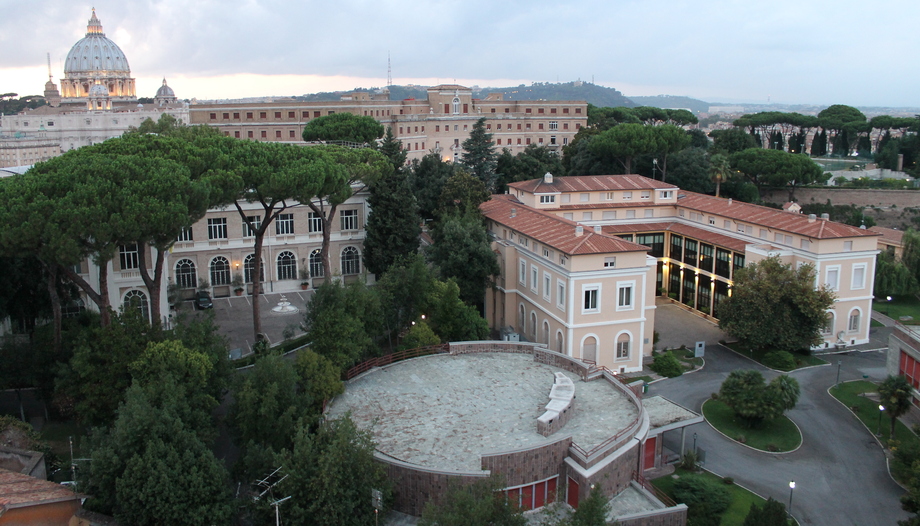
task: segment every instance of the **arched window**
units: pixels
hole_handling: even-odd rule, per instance
[[[212,286],[227,285],[230,283],[230,266],[228,260],[222,256],[218,256],[213,258],[210,264],[210,277]]]
[[[352,275],[360,273],[360,256],[357,249],[354,247],[347,247],[342,251],[341,258],[342,275]]]
[[[137,290],[130,290],[125,294],[123,302],[123,310],[126,310],[130,308],[135,308],[139,309],[144,319],[150,321],[150,315],[149,304],[147,296],[144,292]]]
[[[550,327],[548,321],[544,319],[543,328],[542,342],[548,347],[550,344]]]
[[[525,318],[526,314],[524,305],[520,304],[519,308],[518,319],[518,329],[520,333],[524,333],[525,329]]]
[[[530,328],[529,332],[531,339],[531,341],[536,342],[537,340],[537,318],[536,313],[532,311],[530,318]]]
[[[296,257],[291,251],[282,251],[277,257],[277,274],[278,280],[290,280],[297,279],[297,264]]]
[[[825,335],[829,335],[833,333],[835,322],[835,316],[833,311],[826,312],[826,320],[824,325],[821,330],[821,334]]]
[[[324,269],[320,249],[315,249],[310,253],[309,260],[309,269],[311,277],[316,277],[320,278],[324,277]]]
[[[582,349],[582,359],[596,363],[597,355],[597,339],[593,336],[589,336],[583,340]]]
[[[556,336],[556,351],[560,353],[565,354],[564,345],[563,333],[561,331],[557,331]]]
[[[459,114],[460,112],[460,99],[457,97],[455,97],[452,102],[453,102],[453,114]]]
[[[616,360],[628,360],[630,356],[631,339],[629,334],[624,332],[618,335],[616,343]]]
[[[253,283],[253,278],[252,280],[254,269],[254,254],[248,254],[244,260],[244,281],[247,283]],[[260,265],[260,282],[265,282],[265,266],[263,260]]]
[[[858,332],[860,327],[860,323],[861,313],[858,309],[853,309],[850,313],[848,320],[848,326],[847,328],[849,332]]]
[[[182,259],[176,263],[175,274],[176,283],[179,288],[186,289],[193,289],[197,287],[197,276],[195,263],[189,259]]]

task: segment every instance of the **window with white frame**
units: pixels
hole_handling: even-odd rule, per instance
[[[851,289],[856,290],[865,289],[866,265],[864,264],[857,264],[853,266],[853,271],[851,283]]]
[[[555,203],[555,195],[541,195],[540,198],[540,203],[543,204],[548,204]]]
[[[860,327],[860,310],[854,309],[850,314],[848,320],[848,332],[858,332]]]
[[[314,212],[310,212],[308,216],[308,233],[321,233],[323,230],[323,219],[321,215]]]
[[[616,266],[616,257],[614,256],[612,257],[605,257],[604,260],[604,268],[615,268]]]
[[[646,200],[651,198],[651,191],[646,190],[642,190],[640,194],[640,199]]]
[[[253,283],[253,277],[255,273],[255,259],[254,254],[249,254],[244,259],[244,283]],[[264,261],[260,261],[260,265],[259,282],[261,283],[265,281],[265,268]]]
[[[531,265],[531,278],[530,287],[533,292],[537,293],[539,288],[538,275],[538,271],[535,266]]]
[[[519,276],[519,281],[521,285],[526,285],[526,270],[527,266],[526,261],[522,260],[520,261]]]
[[[833,333],[835,317],[832,311],[826,313],[826,319],[824,325],[822,326],[821,333],[823,335],[829,335]]]
[[[557,280],[557,299],[556,303],[558,308],[564,311],[566,303],[566,286],[565,282],[561,280]]]
[[[625,360],[629,359],[630,355],[630,338],[627,333],[623,333],[617,337],[616,348],[616,360]]]
[[[590,313],[599,312],[600,300],[599,296],[600,294],[600,285],[587,285],[583,287],[583,294],[582,313]]]
[[[549,273],[544,272],[543,279],[544,280],[543,287],[543,296],[546,301],[551,301],[552,288],[551,281],[551,277]]]
[[[715,217],[711,216],[708,217],[709,223],[711,225],[715,225],[716,223]]]
[[[558,128],[558,121],[549,121],[549,130],[557,130]]]
[[[617,310],[631,310],[633,307],[633,292],[634,286],[633,282],[628,284],[618,285],[618,291]]]
[[[360,255],[355,247],[346,247],[341,254],[341,266],[343,275],[354,275],[360,273]]]
[[[671,190],[663,190],[665,191],[660,191],[659,196],[662,199],[669,199],[673,198],[673,191]]]
[[[139,310],[144,319],[149,320],[150,318],[149,304],[147,296],[144,292],[137,290],[130,290],[125,295],[123,303],[123,308],[125,309],[133,307]]]
[[[610,201],[614,200],[615,196],[615,192],[606,192],[605,195],[605,200]]]
[[[208,240],[223,239],[227,239],[227,218],[210,218],[207,220],[208,228]]]
[[[358,210],[342,210],[340,214],[341,230],[345,231],[348,230],[358,230]]]
[[[177,242],[193,242],[193,232],[191,227],[183,227],[180,231],[179,235],[177,237]]]
[[[289,235],[294,234],[294,218],[293,214],[279,214],[276,220],[275,225],[276,235]]]
[[[261,225],[261,216],[246,216],[246,220],[242,224],[243,237],[254,237],[257,231]]]
[[[277,255],[277,276],[279,280],[290,280],[297,279],[297,262],[296,257],[291,251],[284,251]]]
[[[210,270],[211,286],[229,285],[230,281],[230,267],[229,262],[224,256],[217,256],[210,262]]]
[[[137,244],[132,244],[130,245],[119,245],[119,258],[121,269],[124,270],[139,269],[138,256],[138,249]]]
[[[553,254],[548,249],[544,247],[542,250],[542,253],[543,257],[552,260],[552,259]]]
[[[625,191],[627,192],[623,192],[623,194],[622,198],[624,201],[627,200],[632,200],[632,192],[630,191]]]
[[[309,269],[311,277],[316,277],[320,278],[324,277],[324,270],[322,258],[320,249],[316,249],[311,252],[309,258]]]
[[[830,266],[826,268],[825,281],[825,285],[831,290],[835,291],[839,290],[839,282],[840,266]]]
[[[175,272],[175,279],[178,287],[184,289],[193,289],[197,287],[197,276],[195,263],[189,259],[182,259],[176,263]]]

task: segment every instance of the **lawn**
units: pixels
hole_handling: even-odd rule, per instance
[[[627,383],[631,383],[637,381],[642,381],[649,384],[652,380],[652,376],[625,376],[621,378]]]
[[[879,402],[862,395],[877,392],[877,386],[871,382],[863,380],[845,382],[831,388],[830,393],[854,412],[872,433],[876,433],[880,428],[882,444],[888,444],[890,428],[890,419],[878,410]],[[899,419],[896,423],[894,439],[907,447],[920,447],[920,439],[907,427]],[[907,482],[909,469],[900,463],[896,458],[891,458],[891,465],[892,474],[898,481]],[[881,426],[879,418],[881,413]]]
[[[914,319],[901,322],[912,325],[920,324],[920,299],[912,295],[906,295],[904,296],[893,296],[892,302],[887,302],[885,298],[881,298],[873,303],[873,309],[894,319],[899,321],[902,316],[909,316]]]
[[[791,420],[784,416],[774,419],[765,421],[760,428],[750,428],[734,415],[733,411],[724,403],[718,400],[707,400],[702,407],[703,414],[707,421],[726,436],[752,447],[763,451],[780,452],[790,451],[798,447],[802,441],[800,432]],[[743,437],[743,441],[738,438]]]
[[[768,353],[772,351],[772,349],[753,350],[744,346],[738,342],[723,344],[723,345],[746,357],[750,358],[759,363],[763,364],[763,357]],[[828,362],[813,355],[795,352],[797,353],[792,353],[796,361],[796,369],[817,365],[827,364]]]
[[[741,526],[750,509],[751,504],[762,506],[765,500],[738,485],[732,484],[725,487],[732,496],[732,503],[729,508],[723,515],[720,524],[722,526]],[[673,486],[676,480],[669,475],[651,481],[654,485],[673,498]],[[692,473],[678,468],[674,473],[681,477],[686,476],[708,478],[722,482],[721,478],[709,472]]]
[[[695,357],[695,351],[692,349],[688,349],[683,347],[676,349],[670,349],[674,356],[684,364],[690,370],[692,370],[703,365],[703,358],[699,358]],[[662,352],[668,352],[666,350]]]

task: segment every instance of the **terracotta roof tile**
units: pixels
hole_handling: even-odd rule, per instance
[[[888,244],[897,245],[901,245],[904,231],[888,228],[886,227],[874,226],[867,229],[881,235],[880,240]]]
[[[508,184],[508,187],[532,193],[575,192],[657,189],[678,189],[675,185],[666,183],[638,175],[600,175],[598,176],[584,176],[554,177],[552,183],[546,183],[542,178]]]
[[[492,199],[482,204],[480,208],[485,216],[543,244],[570,255],[624,252],[648,251],[648,247],[627,241],[612,235],[595,233],[591,227],[584,227],[584,235],[576,236],[576,222],[527,207],[512,196],[506,195],[493,195]],[[511,209],[515,209],[515,217],[511,217]]]
[[[62,501],[79,499],[81,497],[67,487],[56,483],[7,470],[0,469],[0,510]]]

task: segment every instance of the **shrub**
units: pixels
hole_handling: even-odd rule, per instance
[[[734,480],[733,477],[723,477],[722,482],[727,485],[732,485],[734,484]]]
[[[696,471],[698,468],[698,456],[696,452],[692,451],[687,451],[683,456],[681,460],[680,467],[683,469],[690,471]]]
[[[736,441],[742,444],[745,444],[746,442],[746,437],[744,434],[740,434],[736,437]]]
[[[713,480],[691,475],[682,477],[675,482],[673,492],[675,500],[688,505],[688,522],[694,526],[705,525],[718,525],[722,515],[728,508],[731,503],[731,495],[724,486]]]
[[[796,365],[796,361],[793,355],[786,351],[774,351],[766,354],[762,360],[764,365],[772,368],[786,371],[794,369]]]
[[[683,375],[684,369],[680,361],[675,357],[671,351],[667,351],[655,357],[653,363],[650,368],[657,373],[662,376],[671,378]]]

